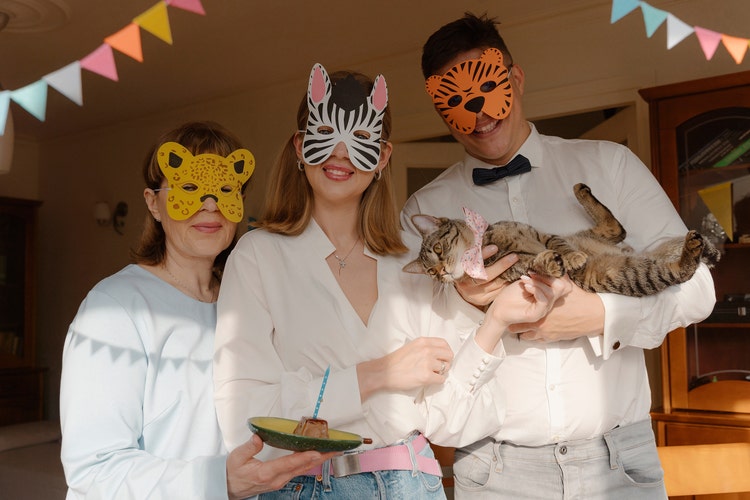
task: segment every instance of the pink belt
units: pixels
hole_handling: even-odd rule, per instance
[[[401,444],[354,453],[347,454],[331,459],[331,474],[335,477],[342,477],[358,473],[388,470],[414,470],[408,444]],[[418,454],[427,444],[426,438],[421,434],[411,441],[416,459],[417,469],[422,472],[441,477],[442,473],[440,465],[436,459],[423,456]],[[322,474],[322,466],[317,466],[304,474],[317,476]]]

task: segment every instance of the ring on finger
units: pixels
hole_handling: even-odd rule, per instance
[[[445,361],[444,360],[441,364],[440,370],[438,372],[439,375],[443,375],[445,373],[446,367],[447,366]]]

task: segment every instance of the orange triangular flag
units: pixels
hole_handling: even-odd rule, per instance
[[[104,39],[105,43],[117,50],[140,62],[143,62],[142,48],[139,27],[136,23],[131,23],[120,31]]]
[[[167,43],[172,44],[172,39],[167,10],[167,5],[161,1],[134,19],[133,22]]]
[[[722,33],[722,42],[737,64],[741,63],[748,48],[749,39],[729,36]]]

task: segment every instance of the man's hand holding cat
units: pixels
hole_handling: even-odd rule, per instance
[[[585,336],[594,336],[602,334],[604,329],[604,305],[598,294],[585,291],[571,282],[569,278],[565,277],[558,279],[570,282],[571,292],[556,301],[553,308],[548,314],[537,321],[513,324],[507,330],[512,333],[519,334],[521,339],[549,342],[564,340],[569,340]]]
[[[489,266],[485,268],[488,277],[487,280],[478,280],[466,275],[460,280],[455,283],[456,289],[464,300],[478,307],[483,308],[491,303],[502,289],[506,287],[508,283],[504,280],[496,278],[519,260],[516,254],[508,254]],[[498,252],[498,247],[494,245],[488,245],[482,248],[482,258],[486,259]]]
[[[536,274],[529,276],[522,276],[520,280],[510,283],[501,290],[487,310],[483,322],[477,330],[475,338],[478,345],[488,352],[493,352],[497,344],[506,332],[511,332],[510,326],[521,323],[529,323],[537,321],[547,315],[553,308],[557,301],[569,294],[573,288],[571,280],[545,277]]]

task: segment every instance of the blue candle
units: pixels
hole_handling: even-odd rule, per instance
[[[321,387],[312,418],[316,420],[318,413],[319,409],[323,396],[327,381],[330,371],[330,364],[326,370],[324,374]]]

